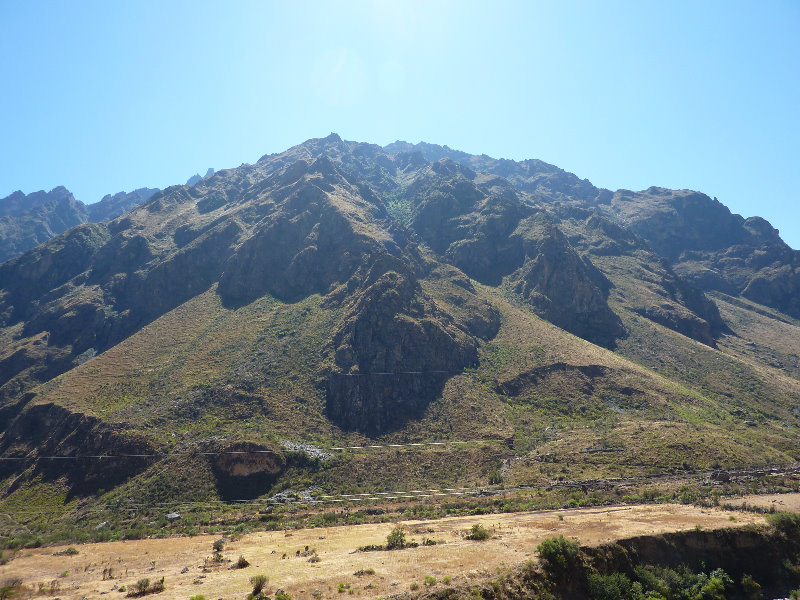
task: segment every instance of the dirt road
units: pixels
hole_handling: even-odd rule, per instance
[[[697,526],[710,529],[763,522],[760,515],[678,505],[646,505],[448,518],[434,521],[416,521],[250,534],[225,545],[223,557],[234,562],[242,554],[252,565],[243,569],[230,570],[231,561],[221,564],[203,563],[213,555],[212,544],[217,536],[203,536],[77,545],[78,555],[53,555],[64,548],[26,550],[0,569],[0,582],[18,576],[29,587],[58,581],[60,598],[123,598],[119,586],[130,586],[145,576],[154,582],[164,576],[166,590],[152,598],[186,600],[199,593],[209,599],[244,600],[250,589],[249,578],[258,572],[270,576],[269,591],[282,588],[296,600],[311,600],[313,594],[329,599],[355,594],[366,600],[406,591],[414,581],[422,587],[425,576],[435,577],[440,588],[444,577],[450,577],[453,584],[490,575],[503,566],[513,566],[535,557],[535,547],[545,538],[560,534],[578,539],[582,544],[597,544],[625,537],[691,529]],[[437,545],[387,552],[357,552],[359,546],[385,543],[386,537],[397,523],[405,529],[407,538],[421,543],[425,537],[435,540]],[[476,522],[493,532],[490,540],[479,542],[464,539],[463,534]],[[302,552],[315,550],[320,562],[311,562]],[[340,583],[349,584],[351,590],[337,591]],[[375,573],[356,577],[355,572],[371,570]],[[114,579],[102,577],[111,568]]]

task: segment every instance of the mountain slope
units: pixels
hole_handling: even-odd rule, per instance
[[[396,142],[385,147],[391,152],[416,152],[433,161],[449,158],[474,170],[498,176],[514,187],[548,203],[557,202],[589,209],[607,217],[643,238],[650,247],[673,264],[676,272],[703,290],[740,295],[798,318],[800,314],[798,303],[800,296],[800,251],[791,249],[780,237],[777,229],[760,217],[745,218],[731,213],[727,207],[703,194],[689,190],[670,190],[654,187],[638,192],[619,190],[615,192],[594,187],[591,183],[561,169],[538,160],[515,161],[467,154],[447,147],[424,143]],[[484,176],[483,186],[497,185],[497,178]]]
[[[129,193],[123,192],[106,196],[97,203],[86,205],[78,200],[62,185],[48,192],[40,191],[26,195],[18,191],[0,200],[0,263],[20,255],[70,228],[83,223],[105,221],[120,215],[148,199],[157,189],[141,188]]]
[[[129,212],[106,222],[76,226],[0,267],[0,454],[30,460],[2,463],[1,502],[17,502],[36,485],[62,485],[83,498],[104,487],[105,502],[137,494],[148,501],[258,497],[291,486],[319,486],[330,492],[367,492],[399,486],[485,485],[492,470],[502,468],[507,482],[536,485],[557,477],[574,479],[786,463],[800,459],[800,322],[733,290],[708,295],[682,276],[681,254],[665,256],[672,245],[692,240],[653,243],[655,229],[637,225],[647,212],[662,213],[662,204],[625,200],[537,160],[523,164],[398,143],[385,149],[330,135],[234,169],[218,171],[191,185],[166,188]],[[329,446],[488,439],[491,444],[415,448],[415,456],[351,452],[319,464],[286,451],[286,442]],[[103,485],[103,465],[80,463],[68,468],[36,460],[37,455],[136,454],[138,459],[114,459],[115,479]],[[253,453],[258,458],[222,458],[214,452]]]

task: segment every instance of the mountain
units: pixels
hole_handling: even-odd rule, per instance
[[[708,227],[728,210],[701,194],[679,191],[610,192],[540,160],[517,162],[469,155],[431,144],[380,146],[343,140],[334,133],[186,185],[163,189],[135,208],[106,222],[79,224],[0,266],[0,456],[27,459],[0,463],[0,507],[12,505],[36,489],[69,501],[110,503],[133,497],[145,502],[261,497],[291,487],[321,486],[328,494],[487,484],[489,473],[500,468],[508,484],[544,484],[556,477],[569,480],[790,463],[800,459],[800,326],[791,303],[796,256],[763,221],[730,216],[723,231]],[[492,440],[488,445],[421,446],[414,454],[346,453],[321,463],[287,449],[475,440]],[[39,455],[116,455],[105,462],[36,460]],[[698,265],[715,272],[715,278],[700,277]]]
[[[129,193],[123,192],[106,196],[97,203],[86,205],[77,199],[62,185],[48,192],[40,191],[25,195],[19,190],[0,200],[0,263],[19,255],[76,225],[88,222],[98,222],[112,219],[146,200],[155,193],[157,189],[141,188]]]
[[[390,152],[419,152],[428,160],[437,161],[445,157],[478,171],[498,175],[516,187],[530,192],[547,202],[559,202],[588,209],[607,217],[639,236],[660,255],[670,261],[677,273],[700,289],[744,297],[779,310],[796,318],[800,317],[800,251],[791,249],[767,221],[759,217],[744,218],[734,214],[715,198],[690,190],[671,190],[653,187],[639,192],[625,190],[611,191],[594,187],[591,183],[561,169],[538,160],[515,161],[470,155],[447,147],[424,143],[396,142],[385,147]]]
[[[113,195],[106,195],[100,201],[86,206],[88,217],[88,222],[100,222],[112,219],[127,212],[147,200],[158,191],[158,188],[145,188],[137,189],[131,192],[119,192]]]

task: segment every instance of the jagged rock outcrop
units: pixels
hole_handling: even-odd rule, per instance
[[[130,193],[121,192],[113,196],[107,195],[99,202],[87,205],[77,199],[62,185],[48,192],[40,191],[26,195],[18,191],[0,200],[0,263],[15,257],[30,249],[75,226],[89,222],[102,222],[116,217],[147,200],[157,189],[141,188]]]
[[[523,203],[516,195],[498,196],[486,193],[473,183],[475,172],[446,158],[432,164],[406,191],[414,207],[411,225],[428,244],[471,277],[490,285],[499,285],[505,276],[515,292],[522,294],[540,316],[575,334],[608,347],[613,347],[616,339],[626,334],[620,320],[608,306],[606,297],[610,283],[592,264],[588,257],[578,256],[565,237],[543,212]]]
[[[110,220],[127,212],[137,206],[145,202],[160,190],[157,188],[151,188],[143,187],[130,192],[119,192],[113,195],[109,194],[105,196],[98,202],[87,205],[88,221],[93,222],[101,222]]]
[[[0,200],[0,263],[19,255],[25,251],[40,244],[71,227],[84,223],[89,219],[85,205],[75,199],[71,193],[63,187],[58,187],[48,192],[37,192],[27,195],[17,192]]]
[[[610,284],[596,269],[587,258],[581,258],[569,244],[565,237],[544,214],[541,213],[520,222],[511,239],[518,239],[525,255],[525,263],[508,278],[514,290],[525,298],[539,315],[566,330],[600,345],[613,347],[616,339],[624,335],[625,331],[619,318],[608,306],[606,296],[600,286],[607,288]]]
[[[619,191],[611,199],[608,210],[628,228],[643,238],[660,254],[674,264],[675,271],[690,282],[706,290],[716,290],[733,295],[741,295],[756,302],[775,308],[797,318],[800,314],[800,252],[793,250],[783,242],[778,231],[760,217],[744,218],[731,212],[722,203],[703,194],[687,190],[676,191],[653,187],[641,192]]]
[[[450,377],[477,362],[478,335],[493,336],[499,326],[499,314],[486,303],[475,303],[471,322],[459,325],[452,315],[444,311],[423,292],[415,274],[402,261],[390,256],[383,256],[372,264],[354,295],[350,299],[347,313],[333,338],[334,366],[327,375],[327,415],[345,429],[354,429],[370,435],[376,435],[401,426],[407,420],[418,417],[429,403],[440,394],[444,384]]]

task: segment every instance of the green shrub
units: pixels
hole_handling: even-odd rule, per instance
[[[543,561],[543,565],[548,572],[561,580],[575,564],[579,553],[579,545],[576,541],[567,539],[562,536],[560,536],[544,540],[536,549]]]
[[[22,590],[22,578],[13,578],[5,581],[0,587],[0,600],[5,600],[18,595]]]
[[[632,594],[632,584],[629,578],[625,575],[621,573],[615,573],[608,575],[602,575],[593,573],[588,576],[589,594],[593,600],[626,600],[629,598],[637,598],[637,596]],[[641,592],[641,584],[637,583],[639,592]]]
[[[761,589],[761,585],[757,582],[754,579],[750,574],[743,574],[741,581],[741,586],[743,591],[750,593],[759,592]]]
[[[474,524],[471,529],[469,534],[466,537],[466,539],[480,541],[484,540],[489,539],[490,535],[489,531],[480,524]]]
[[[234,564],[232,568],[241,569],[250,566],[250,563],[241,554],[238,559]]]
[[[402,549],[406,547],[405,535],[402,529],[398,527],[398,528],[393,529],[391,533],[387,536],[386,550]]]
[[[437,579],[432,576],[426,576],[424,579],[424,585],[428,587],[431,587],[436,585],[437,583]]]
[[[503,480],[500,471],[495,467],[489,474],[489,485],[498,485],[502,484]]]
[[[262,591],[268,583],[269,579],[266,575],[262,574],[258,574],[251,577],[249,581],[252,586],[252,595],[256,596],[260,595]]]
[[[150,586],[150,580],[147,578],[142,578],[137,581],[130,593],[131,594],[141,595],[145,595]]]
[[[414,582],[410,584],[410,590],[415,591],[419,589],[419,584],[415,582]]]
[[[163,592],[165,588],[164,581],[164,576],[158,581],[151,584],[149,578],[143,578],[139,580],[127,594],[128,597],[136,597]],[[124,591],[121,587],[119,591]]]
[[[775,512],[777,513],[767,515],[767,521],[778,531],[788,536],[800,535],[800,514],[785,512]]]

